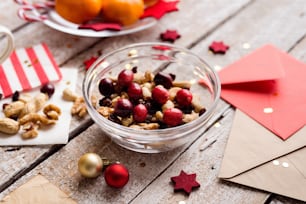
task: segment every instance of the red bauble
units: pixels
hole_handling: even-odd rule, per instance
[[[112,164],[105,169],[104,176],[106,182],[109,186],[117,188],[121,188],[121,187],[125,186],[129,179],[129,173],[126,167],[123,165],[119,163],[114,163],[116,164]]]

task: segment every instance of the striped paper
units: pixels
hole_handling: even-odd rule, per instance
[[[62,78],[62,74],[46,44],[44,43],[28,48],[24,48],[13,51],[9,58],[0,66],[0,93],[5,97],[11,96],[15,91],[21,91],[30,90],[34,88],[53,81],[57,81]]]

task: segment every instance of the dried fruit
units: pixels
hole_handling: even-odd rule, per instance
[[[169,74],[164,73],[160,72],[156,74],[154,78],[154,81],[156,85],[162,85],[167,89],[171,88],[172,87],[172,83],[173,79],[171,75]]]
[[[121,71],[118,76],[118,85],[121,87],[125,87],[129,86],[130,83],[132,83],[134,77],[134,73],[130,70],[126,70],[126,69],[122,71]]]
[[[172,108],[165,110],[163,114],[163,122],[169,126],[171,127],[179,125],[182,123],[183,115],[182,111],[179,109],[175,108]]]
[[[176,95],[176,100],[179,105],[183,107],[186,107],[191,105],[192,99],[193,98],[192,94],[189,90],[185,89],[182,89],[178,91]]]
[[[130,99],[135,100],[137,100],[143,97],[142,90],[141,86],[137,83],[133,82],[134,83],[131,83],[128,87],[127,93]]]
[[[166,102],[169,98],[169,94],[168,90],[163,87],[164,86],[159,85],[155,87],[152,91],[152,97],[157,103],[162,104],[166,103]]]
[[[43,85],[40,90],[41,93],[44,93],[48,95],[49,97],[49,98],[54,94],[55,90],[55,88],[53,84],[48,83],[48,84]]]
[[[109,78],[103,78],[99,83],[99,87],[98,87],[101,94],[105,96],[109,96],[114,93],[114,86],[112,80]]]
[[[18,101],[20,94],[18,91],[16,91],[13,93],[12,99],[13,103],[15,101]]]
[[[146,106],[142,104],[138,104],[138,105],[134,107],[133,112],[133,117],[135,122],[144,122],[146,120],[148,112]]]
[[[118,116],[122,117],[126,117],[130,115],[131,114],[133,110],[133,106],[131,102],[130,101],[130,100],[122,98],[120,98],[116,103],[115,107],[115,111],[114,113]]]

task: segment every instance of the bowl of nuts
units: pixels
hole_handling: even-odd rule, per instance
[[[90,116],[113,141],[123,147],[134,151],[146,153],[155,153],[167,151],[191,142],[204,133],[205,125],[214,112],[220,97],[221,86],[217,73],[203,60],[189,50],[164,43],[138,43],[114,51],[97,59],[87,72],[83,82],[83,93]]]

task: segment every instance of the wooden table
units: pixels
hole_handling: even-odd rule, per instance
[[[219,180],[217,176],[233,118],[234,109],[227,103],[221,100],[218,110],[207,126],[205,132],[188,147],[160,154],[141,154],[126,150],[113,143],[102,132],[88,117],[83,120],[74,120],[71,126],[70,141],[65,145],[59,145],[24,147],[6,147],[0,148],[0,199],[37,174],[41,174],[79,203],[178,203],[182,201],[190,203],[301,203],[299,201]],[[50,48],[58,64],[62,67],[80,67],[78,90],[80,94],[84,70],[83,61],[96,54],[100,49],[105,53],[131,43],[153,41],[159,41],[159,35],[167,29],[176,29],[182,36],[174,44],[188,48],[205,59],[210,65],[223,67],[237,60],[246,54],[267,43],[271,43],[284,50],[302,61],[306,62],[306,2],[302,0],[236,0],[232,1],[222,0],[182,0],[179,4],[180,11],[171,13],[163,18],[152,28],[136,33],[120,37],[104,38],[94,38],[78,37],[56,31],[40,23],[28,23],[21,20],[15,15],[18,7],[12,0],[1,0],[0,7],[0,24],[6,25],[13,31],[17,48],[31,46],[45,41]],[[102,176],[93,180],[83,180],[77,171],[77,162],[80,156],[87,152],[95,152],[113,159],[119,160],[128,167],[131,175],[129,183],[121,190],[114,189],[107,187]],[[169,177],[178,175],[181,169],[191,173],[197,173],[197,179],[202,186],[196,191],[192,192],[189,197],[182,193],[174,193]],[[215,40],[221,40],[230,45],[230,50],[224,55],[214,55],[208,51],[209,44]],[[217,141],[205,150],[200,152],[200,148],[205,142],[205,137],[218,136]],[[246,49],[245,42],[251,47]]]

